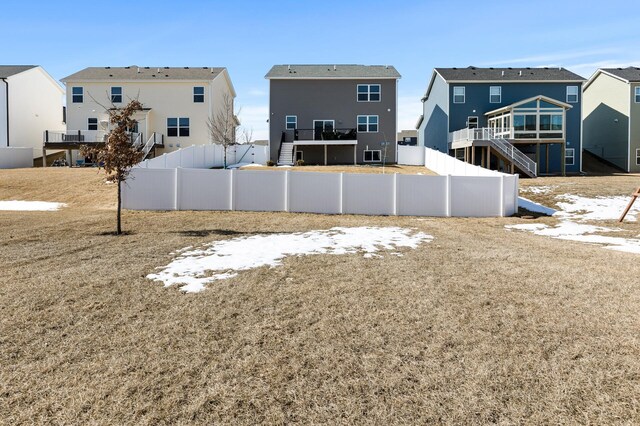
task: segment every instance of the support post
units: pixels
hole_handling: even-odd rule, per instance
[[[326,167],[327,163],[327,146],[325,143],[324,148],[324,164]]]
[[[471,149],[471,164],[474,165],[475,165],[475,151],[476,151],[475,147],[472,146],[470,149]]]
[[[42,167],[45,168],[47,167],[46,160],[46,149],[43,143],[42,154]]]
[[[354,145],[354,165],[357,165],[357,145],[358,144]]]
[[[290,195],[289,190],[290,174],[289,170],[285,170],[284,189],[284,210],[285,212],[289,212],[290,208]]]
[[[566,176],[566,142],[563,141],[561,145],[561,160],[562,176]]]
[[[545,144],[546,163],[546,173],[549,174],[549,144]]]
[[[491,147],[489,146],[487,146],[486,161],[486,168],[489,169],[490,169],[491,165],[490,159],[491,153]]]
[[[231,169],[229,172],[230,175],[229,180],[230,184],[230,188],[229,195],[230,193],[229,206],[229,210],[234,212],[235,208],[235,181],[235,177],[236,169]]]
[[[451,217],[452,215],[452,208],[451,195],[452,191],[451,184],[451,175],[447,175],[446,180],[446,189],[445,194],[446,200],[445,198],[446,208],[446,217]]]

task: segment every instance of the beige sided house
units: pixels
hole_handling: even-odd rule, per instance
[[[64,128],[63,121],[63,100],[64,90],[42,67],[33,65],[20,66],[10,65],[0,65],[0,148],[14,147],[31,148],[33,152],[33,159],[41,155],[42,133],[47,129],[54,129],[58,130]]]
[[[214,67],[150,67],[129,66],[125,67],[90,67],[62,79],[67,88],[67,130],[63,132],[45,132],[43,150],[59,148],[76,151],[82,144],[103,143],[109,129],[107,108],[125,106],[129,100],[137,98],[145,109],[137,114],[138,125],[131,130],[132,141],[140,146],[148,157],[174,151],[188,146],[212,143],[207,126],[207,119],[216,115],[224,106],[225,94],[233,102],[236,94],[226,68]]]
[[[584,134],[583,148],[591,153],[628,172],[640,172],[640,68],[634,67],[625,68],[605,68],[597,70],[584,86],[583,101],[583,130]]]

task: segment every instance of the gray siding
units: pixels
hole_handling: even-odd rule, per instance
[[[313,129],[313,120],[335,120],[335,128],[357,128],[357,115],[378,115],[379,128],[377,133],[358,133],[357,157],[358,163],[363,163],[364,149],[385,150],[381,143],[386,140],[391,143],[387,149],[387,162],[395,162],[396,146],[396,92],[397,80],[387,79],[330,79],[302,80],[270,79],[270,154],[272,161],[276,161],[282,133],[285,129],[285,116],[296,115],[298,129]],[[357,84],[381,84],[381,102],[357,102]],[[328,162],[333,164],[346,163],[353,163],[353,147],[328,146]],[[323,147],[301,147],[306,163],[323,163]]]
[[[424,118],[422,123],[418,132],[418,145],[435,149],[445,153],[448,152],[448,113],[449,109],[448,104],[448,84],[438,75],[436,75],[428,99],[423,102],[423,112]]]
[[[629,149],[630,163],[629,172],[640,172],[640,164],[637,164],[636,155],[636,150],[640,148],[640,103],[635,103],[635,88],[640,86],[638,83],[630,83],[630,119],[629,128],[630,144]]]

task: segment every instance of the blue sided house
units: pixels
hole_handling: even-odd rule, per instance
[[[495,170],[521,174],[526,176],[575,174],[581,172],[581,117],[582,85],[585,79],[578,75],[563,68],[478,68],[473,66],[466,68],[435,68],[423,100],[423,114],[418,122],[418,145],[435,149],[471,163]]]

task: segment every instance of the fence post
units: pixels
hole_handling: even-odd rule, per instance
[[[236,169],[232,169],[230,170],[227,169],[222,171],[230,174],[229,183],[230,181],[230,201],[229,199],[230,205],[229,210],[234,212],[235,208],[235,193],[236,181],[235,177]]]
[[[451,176],[449,173],[446,177],[446,192],[445,196],[446,210],[446,217],[451,217],[452,215],[452,209],[451,194],[452,190],[451,185]]]
[[[499,186],[500,190],[500,198],[499,196],[500,202],[500,217],[504,217],[505,215],[505,203],[504,196],[505,198],[504,189],[504,182],[505,176],[503,173],[500,177],[500,182]]]
[[[398,197],[397,191],[398,185],[398,181],[397,176],[398,178],[398,174],[396,171],[393,176],[393,215],[397,216],[398,214],[398,201],[397,197]]]
[[[179,210],[179,196],[180,188],[179,190],[181,168],[177,167],[174,172],[175,180],[174,202],[174,210]]]
[[[518,205],[519,197],[519,175],[515,174],[515,180],[514,199],[514,209],[515,209],[514,213],[518,213],[519,203]]]
[[[339,208],[340,214],[344,214],[344,173],[342,172],[340,173],[339,184],[339,195],[340,199]]]
[[[289,212],[290,206],[290,190],[289,192],[290,186],[290,181],[289,183],[290,177],[290,173],[287,169],[285,172],[284,187],[284,210],[285,212]]]

